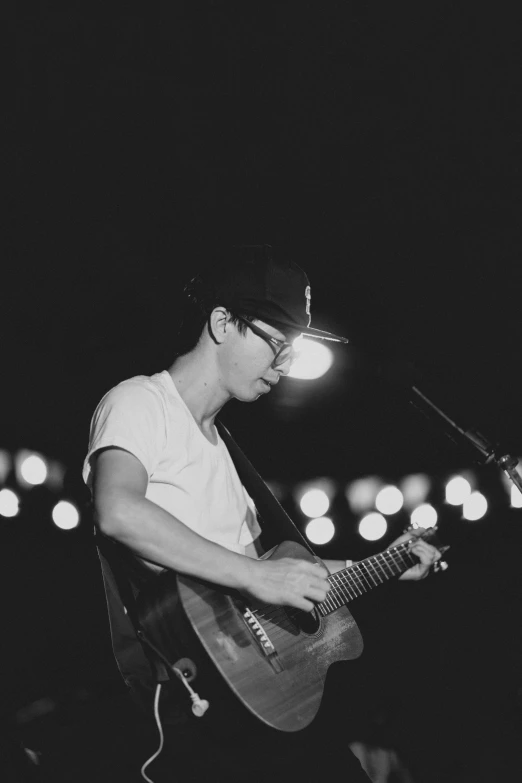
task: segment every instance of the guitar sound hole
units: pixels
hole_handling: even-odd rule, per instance
[[[293,609],[291,610],[287,610],[287,614],[290,620],[295,627],[304,633],[309,634],[316,634],[320,627],[320,620],[316,610],[315,609],[311,612],[305,612],[301,610]]]

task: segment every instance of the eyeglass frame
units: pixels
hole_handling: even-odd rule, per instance
[[[297,352],[293,344],[276,338],[269,334],[261,328],[244,317],[234,314],[234,317],[244,323],[258,336],[268,343],[274,352],[274,358],[272,364],[273,367],[280,366],[290,359],[291,363],[293,363],[297,357]],[[278,363],[277,359],[286,348],[289,348],[289,355],[283,360]]]

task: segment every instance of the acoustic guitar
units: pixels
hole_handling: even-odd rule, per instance
[[[288,607],[262,604],[231,591],[201,580],[167,571],[157,577],[152,590],[143,592],[137,603],[141,638],[149,643],[172,668],[187,653],[186,643],[193,648],[187,654],[196,661],[198,672],[216,669],[239,701],[259,719],[275,729],[292,732],[305,728],[317,714],[323,694],[327,670],[332,663],[357,658],[363,650],[362,636],[347,605],[360,596],[403,573],[419,561],[406,542],[358,562],[329,576],[330,589],[325,600],[317,604],[311,613]],[[313,561],[313,554],[296,542],[284,541],[268,554],[272,558],[290,557]],[[421,535],[442,550],[434,540],[434,532],[431,528]]]

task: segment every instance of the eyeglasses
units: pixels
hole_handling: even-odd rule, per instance
[[[269,344],[274,353],[274,358],[272,364],[273,367],[281,365],[288,361],[292,363],[298,358],[298,352],[293,344],[278,339],[272,336],[265,331],[242,316],[236,316],[236,318],[244,323],[259,337]]]

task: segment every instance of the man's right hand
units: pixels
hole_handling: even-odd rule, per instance
[[[253,560],[249,563],[250,581],[244,590],[263,603],[291,606],[304,611],[312,611],[315,604],[324,601],[330,586],[327,580],[328,572],[323,566],[304,560],[286,557],[281,559]]]

